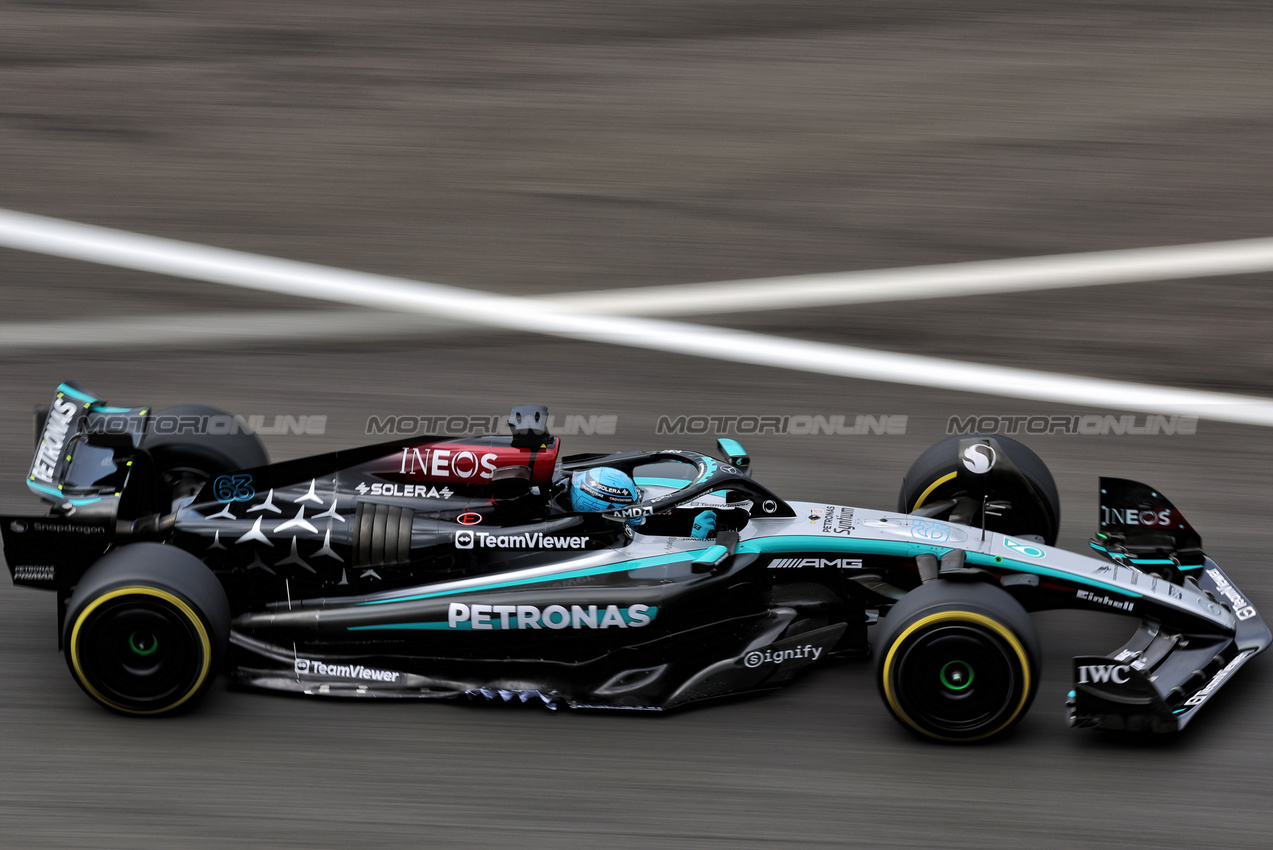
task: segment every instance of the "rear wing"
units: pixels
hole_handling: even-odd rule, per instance
[[[148,409],[111,407],[70,382],[59,385],[48,409],[38,410],[36,419],[37,437],[35,452],[26,479],[27,487],[36,495],[64,511],[114,516],[128,480],[132,459],[144,433]]]
[[[28,489],[52,507],[45,515],[0,515],[0,538],[12,579],[16,585],[64,591],[76,582],[85,569],[113,545],[120,508],[146,427],[148,408],[115,408],[70,382],[58,386],[50,406],[37,408],[35,420],[36,448],[25,481]]]

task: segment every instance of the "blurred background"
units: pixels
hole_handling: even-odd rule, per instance
[[[176,3],[0,2],[0,207],[359,271],[527,296],[1273,236],[1273,8],[1261,3],[660,2]],[[1143,743],[1064,727],[1070,656],[1118,646],[1132,625],[1110,615],[1041,614],[1047,666],[1035,708],[1010,739],[984,748],[939,748],[912,740],[884,712],[865,664],[826,668],[775,694],[653,719],[445,705],[373,705],[301,700],[215,689],[197,713],[152,723],[109,716],[77,691],[57,650],[52,596],[8,587],[0,593],[0,845],[17,847],[326,846],[780,847],[1267,846],[1271,676],[1263,659],[1247,667],[1182,737]],[[1120,413],[840,378],[441,323],[419,328],[342,306],[0,249],[0,507],[33,510],[21,479],[31,456],[31,408],[69,378],[116,404],[206,403],[245,415],[326,417],[317,433],[265,436],[275,460],[366,442],[369,415],[491,416],[516,403],[546,403],[557,415],[615,416],[615,428],[564,435],[568,451],[676,446],[710,451],[711,437],[657,435],[660,415],[906,416],[904,433],[746,437],[757,477],[788,497],[890,508],[910,460],[947,433],[950,417]],[[996,295],[697,316],[689,320],[795,338],[1169,386],[1273,396],[1269,274]],[[1047,435],[1026,440],[1052,466],[1065,508],[1062,546],[1079,547],[1095,525],[1097,474],[1146,479],[1170,495],[1256,606],[1273,604],[1267,557],[1270,452],[1268,429],[1201,420],[1194,435]],[[200,323],[214,332],[194,342],[147,346],[139,333],[89,346],[18,343],[39,323],[131,329],[136,318]],[[363,330],[276,338],[299,311],[324,311]],[[215,330],[257,322],[261,337],[217,337]]]

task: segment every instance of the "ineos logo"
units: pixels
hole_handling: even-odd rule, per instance
[[[997,454],[991,446],[984,444],[975,444],[965,449],[962,454],[962,460],[964,467],[974,474],[983,474],[989,471],[995,464],[997,460]]]

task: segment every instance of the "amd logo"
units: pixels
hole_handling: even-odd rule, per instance
[[[1125,665],[1079,665],[1079,673],[1078,684],[1100,684],[1111,683],[1120,685],[1129,682],[1131,667]]]

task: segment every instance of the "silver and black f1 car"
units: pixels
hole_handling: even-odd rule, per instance
[[[883,618],[875,638],[876,680],[887,707],[903,725],[934,740],[974,741],[1002,734],[1022,718],[1038,689],[1039,641],[1028,611],[1071,608],[1120,613],[1140,621],[1128,643],[1103,657],[1076,657],[1069,706],[1072,725],[1163,732],[1181,730],[1241,665],[1268,646],[1272,636],[1252,604],[1200,547],[1200,538],[1163,494],[1131,480],[1100,479],[1100,527],[1083,555],[1054,548],[1061,510],[1051,475],[1036,454],[1006,436],[980,435],[947,439],[922,454],[905,476],[897,512],[783,500],[750,477],[749,459],[738,442],[719,440],[720,458],[686,450],[561,456],[542,407],[514,408],[509,434],[472,438],[417,437],[275,464],[242,422],[211,408],[189,406],[159,411],[112,407],[70,383],[37,418],[37,449],[26,483],[53,506],[46,515],[0,517],[5,556],[15,584],[56,591],[59,638],[74,679],[94,700],[116,711],[151,716],[189,707],[223,669],[240,686],[343,697],[480,698],[582,708],[663,711],[694,702],[781,686],[810,664],[869,655],[868,626]],[[612,511],[574,512],[564,490],[572,472],[600,466],[621,469],[643,489],[642,501]],[[715,532],[708,540],[690,530],[703,511],[714,512]]]

